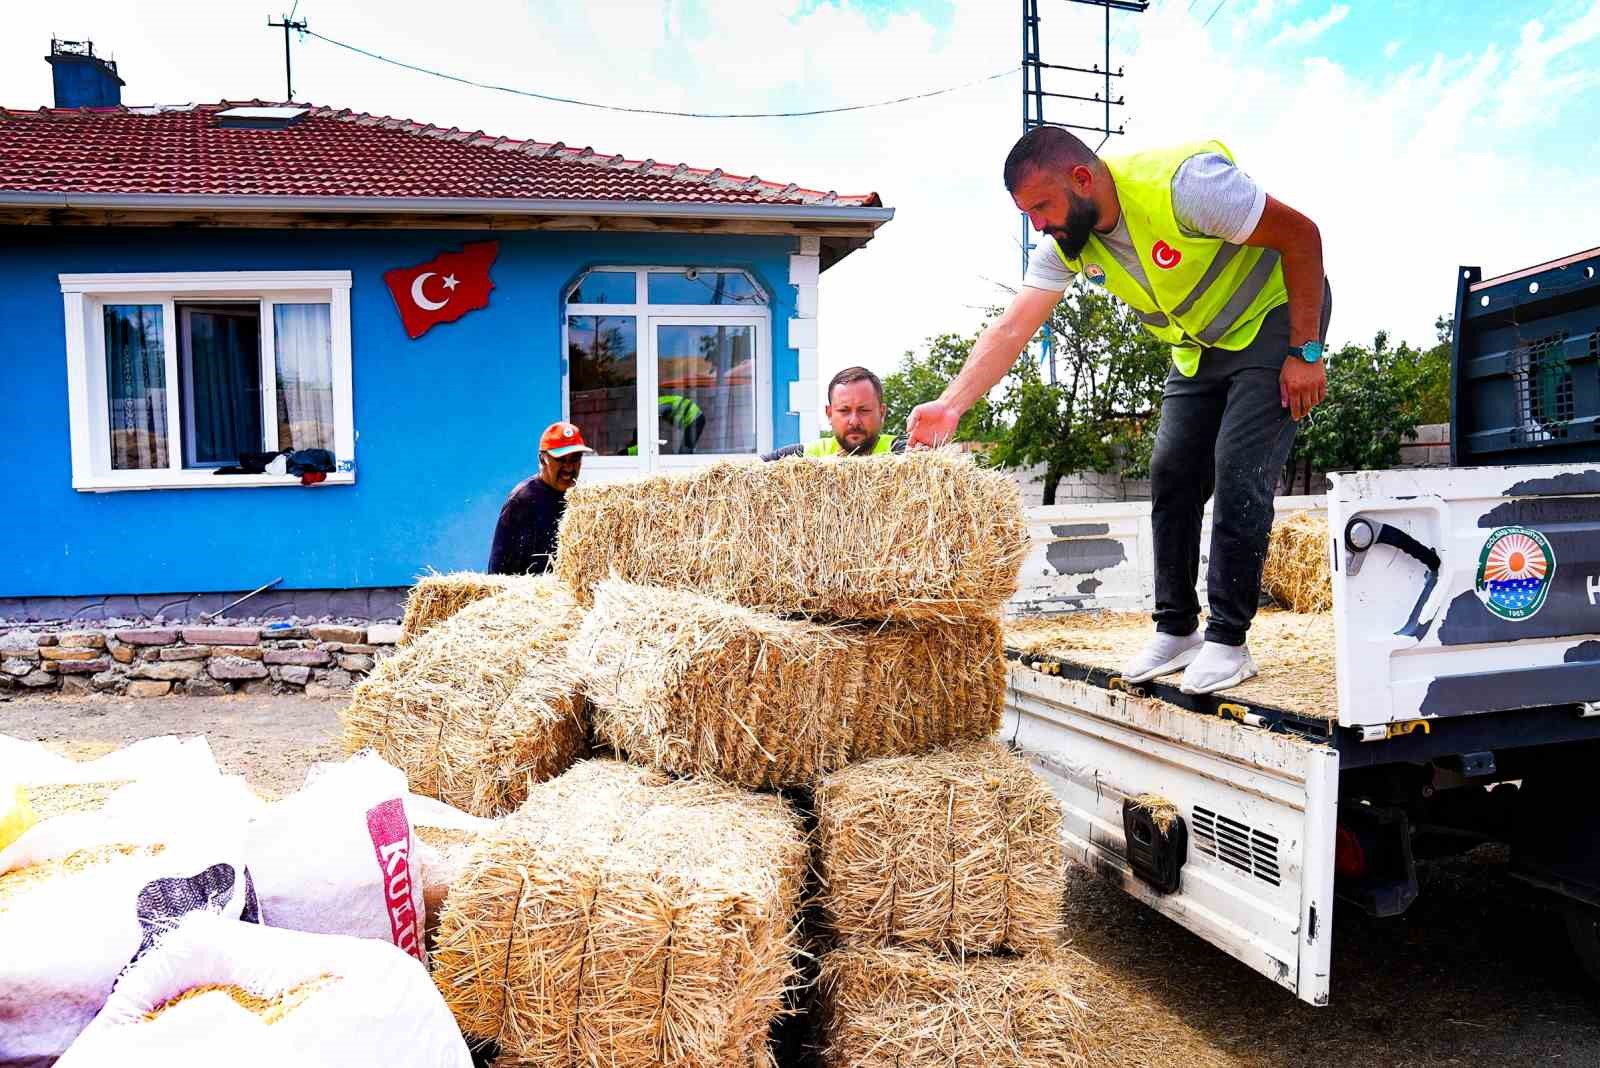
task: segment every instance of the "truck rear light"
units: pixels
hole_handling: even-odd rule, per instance
[[[1337,827],[1335,854],[1335,876],[1350,878],[1359,878],[1367,872],[1367,860],[1364,848],[1356,834],[1342,825]]]

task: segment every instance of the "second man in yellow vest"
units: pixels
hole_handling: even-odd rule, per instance
[[[887,412],[882,397],[882,383],[878,376],[864,367],[849,367],[839,372],[829,381],[826,412],[833,435],[804,445],[798,444],[787,446],[764,455],[763,459],[769,461],[799,455],[818,457],[834,455],[861,456],[904,451],[905,442],[880,433]]]
[[[1165,388],[1151,467],[1157,634],[1124,670],[1126,681],[1140,682],[1183,669],[1182,690],[1204,694],[1234,686],[1258,673],[1244,640],[1256,609],[1277,484],[1300,419],[1325,398],[1326,377],[1320,358],[1332,300],[1323,271],[1320,231],[1312,221],[1264,192],[1216,141],[1101,159],[1067,130],[1041,126],[1017,142],[1004,164],[1005,185],[1034,228],[1044,234],[1019,292],[1004,313],[980,336],[967,363],[938,400],[915,408],[907,425],[911,444],[937,444],[950,438],[962,413],[1003,378],[1076,275],[1122,299],[1150,332],[1171,346],[1174,365]],[[1202,636],[1196,591],[1201,527],[1206,500],[1214,496],[1212,538],[1207,578],[1208,620]]]

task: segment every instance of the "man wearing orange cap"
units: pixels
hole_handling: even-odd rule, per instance
[[[564,511],[566,491],[576,483],[580,473],[583,455],[595,451],[585,444],[578,427],[568,422],[555,422],[542,433],[539,446],[539,473],[523,481],[511,492],[502,508],[493,538],[487,569],[492,574],[545,573],[553,568],[559,522]]]

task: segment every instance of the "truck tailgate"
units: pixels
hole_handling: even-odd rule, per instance
[[[1072,679],[1051,676],[1015,662],[1011,665],[1002,736],[1032,762],[1064,806],[1063,839],[1069,855],[1310,1003],[1325,1004],[1328,998],[1339,755],[1334,749],[1293,735],[1263,730]],[[1189,847],[1176,892],[1162,894],[1135,875],[1128,862],[1122,815],[1124,799],[1150,792],[1173,802],[1188,827]]]

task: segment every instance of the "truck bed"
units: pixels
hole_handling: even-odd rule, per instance
[[[1257,616],[1249,634],[1249,646],[1260,676],[1217,696],[1307,719],[1331,721],[1338,718],[1334,623],[1332,613],[1313,614],[1264,609]],[[1123,667],[1151,637],[1153,630],[1149,614],[1079,611],[1047,616],[1026,616],[1006,621],[1006,646],[1014,653],[1045,657],[1085,671],[1087,680],[1103,683],[1120,674]],[[1176,686],[1179,674],[1161,680]]]

